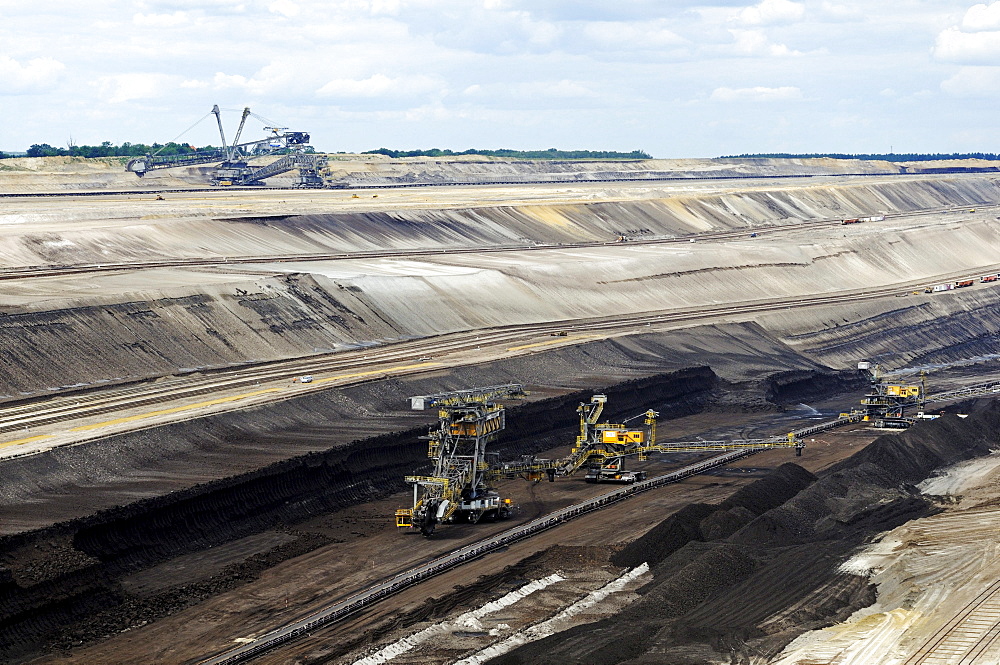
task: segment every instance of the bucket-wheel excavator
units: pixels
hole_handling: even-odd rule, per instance
[[[411,398],[411,408],[420,410],[436,406],[439,410],[439,422],[424,439],[428,441],[428,455],[433,461],[433,472],[427,476],[408,476],[404,479],[413,486],[413,508],[396,510],[396,526],[418,528],[424,536],[430,536],[439,522],[465,521],[475,523],[482,519],[504,519],[509,517],[514,507],[510,499],[501,497],[490,485],[492,476],[485,446],[496,439],[505,426],[505,408],[496,400],[521,398],[526,394],[520,384],[508,384]]]
[[[260,186],[266,178],[294,170],[299,171],[294,186],[300,188],[316,188],[324,186],[319,171],[327,162],[324,156],[305,152],[311,135],[300,131],[290,131],[284,127],[278,127],[250,111],[249,107],[244,108],[240,123],[232,143],[227,143],[219,108],[216,104],[208,115],[215,115],[223,148],[181,155],[163,156],[154,153],[131,159],[125,169],[142,178],[150,170],[215,163],[221,163],[212,176],[212,184],[216,186]],[[263,128],[270,133],[265,139],[239,143],[248,116],[252,116],[270,125]],[[282,157],[264,166],[254,166],[249,163],[252,159],[274,154],[279,152],[287,152]]]
[[[486,452],[486,444],[495,440],[505,426],[505,410],[496,400],[522,397],[526,394],[519,383],[410,398],[412,409],[423,409],[434,406],[439,408],[439,422],[424,439],[429,440],[428,457],[433,460],[433,473],[426,476],[408,476],[404,479],[413,486],[413,508],[398,509],[395,514],[397,527],[417,529],[429,537],[438,523],[463,521],[475,523],[482,519],[502,519],[510,516],[515,507],[510,499],[501,497],[492,485],[499,479],[520,477],[535,481],[570,475],[585,467],[587,482],[633,483],[645,479],[645,472],[624,470],[626,457],[637,456],[643,461],[651,453],[692,452],[778,448],[794,448],[799,455],[804,445],[794,434],[760,439],[672,442],[659,443],[656,439],[657,412],[650,410],[619,423],[599,422],[608,397],[600,393],[578,406],[579,431],[569,455],[556,461],[527,456],[516,462],[500,462],[496,455]],[[629,426],[629,421],[642,417],[639,426]]]
[[[892,375],[876,362],[862,361],[857,364],[859,373],[869,381],[869,387],[861,402],[863,408],[840,414],[840,419],[852,422],[868,422],[873,428],[904,429],[921,420],[932,420],[939,416],[927,413],[927,404],[954,401],[961,399],[995,395],[1000,392],[1000,381],[995,380],[977,384],[968,385],[951,390],[935,393],[928,393],[927,372],[921,369],[916,380],[892,380]]]
[[[925,373],[921,372],[919,383],[910,383],[889,380],[885,378],[883,369],[878,363],[867,361],[858,362],[858,371],[869,380],[869,389],[861,401],[864,408],[854,410],[847,414],[840,414],[856,421],[870,423],[875,428],[903,429],[907,428],[923,415],[927,398]],[[918,411],[916,417],[907,415],[906,410],[915,406]]]
[[[646,479],[645,471],[626,471],[625,460],[632,456],[645,461],[651,453],[705,452],[791,448],[800,456],[804,447],[802,436],[853,423],[868,422],[874,427],[905,428],[919,420],[939,417],[923,412],[926,403],[1000,394],[1000,381],[995,380],[928,395],[925,374],[922,370],[918,381],[893,381],[876,362],[858,362],[858,370],[869,380],[869,388],[861,402],[864,408],[841,414],[838,419],[796,430],[786,435],[753,439],[662,441],[657,440],[657,411],[649,410],[617,423],[600,422],[608,397],[595,393],[588,402],[578,404],[579,429],[569,455],[559,459],[543,459],[528,455],[517,461],[502,462],[493,454],[486,454],[485,443],[494,441],[505,426],[504,409],[493,400],[526,395],[519,383],[411,398],[411,408],[420,409],[435,405],[440,407],[438,428],[425,438],[430,441],[428,454],[434,461],[434,476],[407,476],[414,489],[414,507],[396,511],[397,526],[418,528],[429,536],[437,523],[463,519],[474,523],[485,516],[506,517],[514,508],[509,499],[502,499],[491,486],[501,479],[522,478],[533,481],[572,475],[584,467],[587,482],[632,484]],[[911,408],[919,409],[914,415],[906,413]],[[642,417],[640,424],[628,424]]]
[[[629,484],[646,479],[645,471],[626,471],[625,459],[634,455],[642,462],[652,453],[703,452],[749,449],[792,448],[800,455],[805,443],[792,433],[782,436],[755,439],[707,440],[668,442],[657,442],[657,411],[649,410],[620,423],[598,422],[607,401],[606,395],[596,393],[588,403],[581,403],[577,409],[579,416],[579,432],[569,456],[558,460],[528,459],[495,467],[494,472],[509,477],[545,473],[551,482],[555,477],[571,475],[581,468],[586,468],[585,481],[595,483],[616,483]],[[627,424],[638,417],[643,419],[639,426]]]

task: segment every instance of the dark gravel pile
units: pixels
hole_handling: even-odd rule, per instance
[[[260,469],[102,511],[42,529],[0,538],[0,661],[12,660],[45,650],[92,641],[149,622],[208,597],[257,578],[260,571],[327,543],[323,538],[303,537],[253,556],[197,583],[169,585],[153,597],[139,597],[121,584],[124,578],[175,558],[276,529],[283,530],[302,521],[406,489],[403,477],[427,466],[426,443],[418,439],[425,427],[366,439],[274,463]],[[608,417],[619,417],[624,409],[657,409],[665,419],[697,412],[710,397],[719,380],[708,367],[695,367],[609,386],[604,389],[614,407]],[[590,399],[590,391],[527,403],[510,413],[507,437],[494,447],[507,458],[538,452],[571,439],[576,423],[575,404]]]
[[[1000,443],[1000,401],[974,404],[966,420],[951,415],[916,425],[905,433],[884,436],[817,478],[789,463],[718,505],[691,504],[615,555],[614,562],[625,567],[649,561],[655,579],[642,590],[643,597],[617,616],[579,627],[524,646],[490,662],[505,665],[613,665],[687,665],[728,659],[733,664],[746,664],[773,656],[800,633],[838,622],[874,601],[874,589],[866,578],[840,572],[838,566],[878,533],[938,510],[912,486],[940,467],[986,454]]]
[[[782,465],[772,473],[740,489],[725,501],[717,505],[701,504],[690,504],[656,526],[642,538],[631,543],[613,556],[612,561],[617,565],[632,568],[646,561],[652,568],[691,541],[719,540],[732,534],[769,510],[776,508],[791,498],[815,480],[815,476],[798,465],[787,463]]]

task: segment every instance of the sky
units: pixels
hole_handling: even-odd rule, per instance
[[[219,145],[218,130],[208,112],[218,103],[230,138],[244,106],[282,127],[309,132],[318,151],[349,152],[374,149],[467,148],[642,150],[662,159],[748,153],[1000,152],[1000,1],[979,3],[961,0],[405,0],[0,0],[0,150],[24,150],[35,142],[57,146],[178,141]],[[265,123],[250,119],[243,139],[263,138]]]

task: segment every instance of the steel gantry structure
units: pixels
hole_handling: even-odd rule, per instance
[[[595,393],[589,402],[578,405],[579,430],[568,456],[557,460],[525,456],[514,462],[500,462],[498,454],[487,453],[486,445],[495,440],[505,426],[505,409],[496,400],[524,397],[526,393],[520,383],[410,397],[411,409],[439,408],[438,423],[424,439],[428,440],[428,456],[433,462],[432,474],[407,476],[404,480],[413,486],[413,507],[398,509],[395,514],[397,527],[418,529],[426,536],[430,536],[439,522],[477,522],[483,518],[504,519],[517,507],[492,488],[498,479],[520,477],[537,482],[547,476],[551,482],[558,476],[568,476],[586,466],[586,481],[631,484],[645,480],[646,472],[625,470],[625,459],[633,455],[644,461],[652,453],[735,451],[756,451],[772,448],[794,448],[799,456],[804,445],[796,434],[766,438],[706,441],[658,442],[656,438],[657,411],[649,410],[619,423],[599,422],[608,396]],[[643,419],[639,425],[628,425],[639,417]]]
[[[220,166],[213,173],[212,184],[218,186],[236,186],[261,185],[266,178],[297,169],[299,174],[295,183],[296,187],[315,188],[324,186],[318,170],[326,164],[326,157],[305,152],[311,137],[308,133],[300,131],[289,131],[287,127],[278,127],[250,111],[249,107],[244,108],[239,126],[231,143],[227,142],[219,108],[216,104],[208,115],[215,115],[222,145],[219,149],[205,150],[182,155],[163,156],[153,153],[131,159],[125,169],[142,178],[150,170],[214,163],[219,162]],[[269,135],[262,139],[239,143],[249,115],[269,124],[264,128]],[[248,163],[254,158],[291,151],[286,155],[266,166],[253,166]]]
[[[648,410],[620,423],[598,422],[607,401],[607,395],[595,393],[589,402],[580,404],[577,409],[579,417],[579,430],[569,456],[558,460],[526,459],[521,462],[501,465],[493,472],[508,476],[524,475],[528,478],[537,480],[540,474],[546,474],[551,481],[557,476],[569,476],[584,466],[587,470],[584,480],[596,483],[605,482],[629,484],[646,479],[644,471],[626,471],[625,458],[632,456],[644,461],[653,453],[701,452],[777,448],[794,448],[799,456],[804,445],[801,439],[793,434],[758,439],[706,440],[661,442],[657,440],[657,411]],[[629,425],[629,422],[642,417],[641,425]]]
[[[916,406],[922,414],[926,396],[926,385],[925,376],[921,372],[919,384],[890,381],[883,379],[882,368],[876,363],[863,361],[858,363],[858,370],[867,376],[869,383],[869,389],[861,402],[864,407],[862,421],[870,422],[877,428],[905,428],[913,424],[914,418],[907,416],[905,412],[908,408]]]
[[[927,396],[925,403],[936,402],[952,401],[960,399],[993,395],[1000,393],[1000,381],[992,381],[963,387],[954,390],[937,393]]]
[[[526,394],[520,383],[411,397],[411,408],[417,410],[438,407],[438,423],[424,439],[428,440],[428,457],[433,460],[433,472],[427,476],[408,476],[404,479],[413,486],[413,507],[396,511],[396,526],[418,528],[426,536],[432,535],[437,523],[462,520],[474,523],[483,518],[502,519],[510,516],[513,507],[511,499],[502,498],[489,484],[492,479],[486,448],[505,427],[505,407],[496,400],[521,398]]]

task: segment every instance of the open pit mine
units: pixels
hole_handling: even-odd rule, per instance
[[[0,161],[0,659],[10,663],[589,664],[969,665],[1000,662],[1000,402],[1000,164],[973,161],[902,164],[845,160],[656,160],[621,162],[527,162],[478,157],[434,159],[333,155],[309,162],[308,188],[290,165],[248,172],[259,185],[238,188],[207,164],[154,168],[113,159],[21,158]]]

